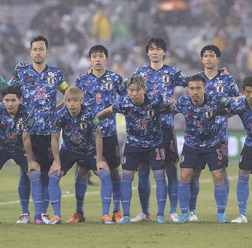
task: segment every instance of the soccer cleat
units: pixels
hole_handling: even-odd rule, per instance
[[[228,220],[224,213],[217,213],[217,222],[220,223],[228,223]]]
[[[157,223],[163,223],[163,224],[168,222],[166,221],[163,215],[157,215]]]
[[[147,221],[151,221],[151,215],[149,215],[151,214],[147,215],[143,213],[139,213],[141,214],[138,214],[135,218],[131,219],[131,222],[136,222]]]
[[[19,218],[19,220],[15,223],[21,224],[25,224],[30,223],[30,216],[27,214],[22,214]]]
[[[190,222],[197,222],[198,221],[197,214],[196,216],[195,211],[191,211],[190,213],[189,211],[189,218]]]
[[[114,224],[114,223],[108,215],[103,215],[102,218],[102,223],[105,224]]]
[[[174,222],[175,223],[179,218],[177,213],[173,213],[169,214],[169,220],[170,222]]]
[[[54,215],[50,220],[49,224],[61,224],[62,222],[62,220],[59,216],[55,215]]]
[[[85,222],[85,217],[83,213],[78,212],[74,212],[73,216],[70,218],[71,219],[66,222],[68,223],[74,223]]]
[[[114,212],[112,217],[112,221],[117,222],[123,218],[122,214],[121,216],[121,211],[117,211],[115,212]]]
[[[190,222],[189,217],[189,213],[182,213],[182,214],[176,222],[177,223],[189,223]]]
[[[123,216],[123,218],[119,221],[116,223],[120,224],[131,223],[131,220],[129,216]]]
[[[41,215],[38,215],[34,216],[34,224],[37,225],[44,225],[45,223],[42,219]]]
[[[248,223],[247,217],[244,215],[240,214],[240,215],[231,221],[231,223]]]
[[[48,215],[49,214],[42,213],[41,215],[42,221],[46,224],[50,224],[50,219]]]

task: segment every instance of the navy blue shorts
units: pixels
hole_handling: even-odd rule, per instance
[[[122,160],[122,167],[124,170],[135,171],[136,171],[140,163],[144,164],[148,162],[153,170],[157,170],[164,169],[165,157],[165,151],[163,145],[164,144],[161,144],[155,147],[151,148],[139,148],[131,146],[130,145],[126,143]]]
[[[117,135],[113,135],[115,136],[105,137],[103,137],[103,156],[105,159],[110,169],[112,169],[117,168],[120,164],[120,157],[118,141]]]
[[[227,168],[228,166],[228,160],[229,162],[228,157],[228,140],[224,140],[222,141],[221,142],[221,150],[223,158],[223,159],[224,166],[225,164]]]
[[[171,128],[163,129],[162,128],[163,138],[163,146],[164,144],[166,158],[165,159],[165,163],[168,164],[172,162],[173,162],[177,163],[179,155],[178,157],[178,155],[177,140],[175,132],[174,127],[169,127]]]
[[[74,164],[79,161],[78,165],[85,169],[90,170],[96,171],[97,169],[96,164],[95,153],[94,153],[90,155],[80,155],[69,151],[64,149],[65,148],[61,148],[59,152],[61,164],[61,171],[63,171],[65,176],[69,169],[71,169]]]
[[[244,145],[244,146],[241,152],[239,162],[239,168],[243,170],[252,170],[252,147],[245,144]]]
[[[9,159],[13,159],[14,160],[16,164],[20,166],[23,172],[27,173],[28,171],[28,166],[27,157],[25,156],[25,152],[17,151],[16,151],[13,153],[11,153],[5,150],[0,150],[0,170],[1,170],[3,166]]]
[[[225,164],[223,162],[223,157],[221,151],[221,143],[219,143],[214,146],[210,148],[204,149],[200,148],[194,149],[186,145],[184,145],[180,160],[180,168],[185,168],[200,169],[200,170],[204,169],[206,164],[208,164],[209,170],[212,171],[224,168]]]
[[[51,145],[51,135],[31,135],[32,150],[35,157],[35,161],[40,165],[41,169],[41,173],[47,175],[50,168],[54,159],[53,157]]]

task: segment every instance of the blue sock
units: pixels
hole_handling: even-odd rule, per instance
[[[48,189],[49,179],[47,174],[43,174],[42,172],[41,176],[42,186],[43,198],[42,209],[42,213],[47,213],[47,211],[49,204],[49,196]]]
[[[142,208],[142,212],[147,215],[149,215],[149,201],[151,192],[150,177],[149,179],[150,171],[150,167],[148,166],[144,166],[140,165],[138,168],[138,188],[140,203]]]
[[[36,216],[41,215],[43,198],[42,190],[41,173],[37,171],[32,171],[34,172],[30,173],[29,177],[31,184],[31,193],[34,204],[34,216]]]
[[[171,213],[175,213],[177,212],[178,198],[178,181],[177,170],[177,166],[175,165],[170,167],[169,166],[166,170],[166,172],[168,179],[168,194],[170,202],[170,215]]]
[[[224,181],[226,185],[227,192],[226,201],[226,205],[227,205],[229,194],[229,192],[230,186],[228,177],[226,177],[225,176]]]
[[[166,203],[167,193],[167,186],[165,178],[165,174],[163,170],[158,170],[154,172],[154,178],[156,182],[156,194],[158,209],[157,215],[164,215],[164,211]]]
[[[200,189],[199,180],[198,178],[192,178],[190,183],[190,187],[191,193],[189,204],[189,211],[191,212],[195,212],[196,208],[197,199],[199,192]]]
[[[61,217],[61,192],[59,184],[60,180],[62,176],[62,172],[58,177],[58,172],[56,171],[49,176],[49,180],[48,193],[49,191],[50,202],[53,208],[54,214],[54,215]]]
[[[30,189],[31,191],[29,176],[28,178],[27,174],[20,169],[20,173],[19,184],[18,188],[19,198],[22,210],[22,214],[29,214],[29,205]]]
[[[75,187],[76,206],[76,212],[78,212],[83,213],[84,199],[85,194],[87,189],[88,183],[88,177],[84,177],[76,176]]]
[[[102,201],[102,216],[105,215],[109,215],[109,210],[111,202],[111,198],[113,189],[111,179],[110,173],[104,169],[100,169],[99,177],[101,181],[101,188],[100,192]]]
[[[222,215],[225,211],[226,207],[226,193],[227,195],[226,183],[224,182],[220,184],[215,184],[214,194],[217,206],[218,213],[222,213]]]
[[[245,175],[239,174],[239,176],[237,186],[237,196],[239,211],[239,213],[245,215],[246,217],[246,212],[247,202],[249,195],[249,181],[250,175]]]
[[[123,210],[123,215],[126,216],[130,216],[130,205],[132,194],[132,182],[134,178],[134,175],[130,174],[126,172],[123,172],[122,176],[121,189],[121,198]]]
[[[114,206],[113,211],[115,212],[120,210],[120,206],[121,194],[120,195],[121,189],[121,176],[119,175],[116,177],[111,178],[113,190],[113,202]]]
[[[191,194],[190,189],[190,182],[186,183],[181,183],[183,182],[179,181],[178,191],[178,195],[180,207],[182,214],[184,213],[188,213],[188,208]]]

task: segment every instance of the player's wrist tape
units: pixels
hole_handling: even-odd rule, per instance
[[[95,125],[99,124],[100,121],[98,117],[96,116],[93,120],[93,124]]]

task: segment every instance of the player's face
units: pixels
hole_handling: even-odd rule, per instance
[[[71,116],[72,115],[76,116],[80,113],[82,101],[76,96],[72,95],[68,95],[70,96],[66,97],[65,102],[66,105]]]
[[[21,102],[21,98],[19,99],[16,94],[9,94],[5,95],[5,96],[3,100],[4,105],[9,115],[12,116],[16,114],[18,110],[19,105]]]
[[[244,95],[245,95],[247,101],[250,108],[251,110],[252,108],[252,86],[246,86],[244,91]]]
[[[203,64],[206,69],[217,69],[217,65],[219,61],[220,58],[217,57],[214,51],[208,50],[207,49],[204,53],[202,58],[201,59],[201,60]]]
[[[204,95],[206,91],[206,87],[204,86],[203,82],[199,81],[190,81],[188,84],[188,93],[190,97],[193,104],[198,107],[199,106],[203,103],[204,99]]]
[[[30,55],[32,58],[34,63],[39,64],[41,64],[45,62],[46,58],[49,54],[49,50],[46,49],[46,46],[44,41],[36,41],[38,42],[33,42],[32,46],[30,50]]]
[[[90,64],[91,64],[93,69],[97,71],[104,71],[106,68],[106,64],[108,60],[108,59],[104,53],[96,52],[98,53],[92,53],[90,58],[89,59]]]
[[[128,94],[130,98],[132,103],[135,105],[140,106],[144,103],[144,98],[146,91],[146,89],[144,88],[139,88],[139,89],[135,86],[137,85],[132,84],[130,86],[129,84],[128,90]]]
[[[149,48],[148,53],[148,54],[150,61],[154,63],[157,63],[162,61],[165,54],[165,52],[162,48],[158,48],[153,42]]]

